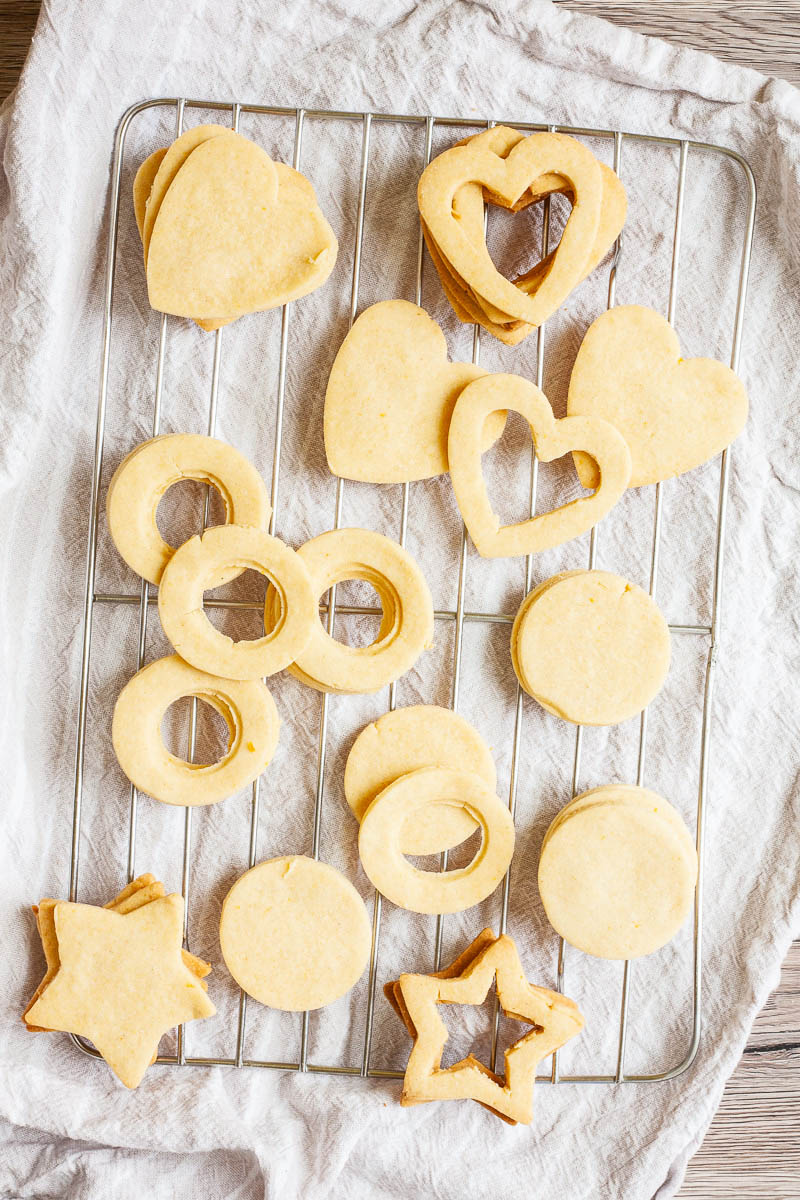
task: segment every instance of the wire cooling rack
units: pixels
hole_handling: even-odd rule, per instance
[[[129,108],[117,129],[111,173],[110,216],[104,298],[104,324],[87,549],[69,899],[77,900],[93,622],[97,605],[125,605],[139,608],[138,667],[144,664],[148,606],[156,601],[148,582],[132,594],[101,593],[95,587],[101,483],[112,342],[112,315],[117,264],[121,185],[126,139],[133,119],[150,108],[174,111],[176,137],[183,131],[186,109],[217,110],[237,130],[242,112],[265,119],[294,119],[293,166],[301,169],[304,132],[309,122],[333,122],[361,126],[361,144],[349,314],[350,326],[357,315],[372,132],[376,124],[391,123],[419,132],[419,169],[430,159],[435,128],[450,127],[462,137],[496,122],[469,118],[302,109],[172,98],[151,100]],[[725,451],[720,460],[709,624],[671,624],[672,635],[702,638],[707,644],[703,689],[699,765],[696,798],[697,849],[701,867],[695,897],[692,950],[691,1032],[683,1059],[665,1071],[635,1074],[625,1071],[626,1043],[633,964],[625,962],[621,983],[615,1072],[606,1074],[562,1074],[556,1052],[541,1081],[583,1083],[647,1082],[673,1078],[689,1068],[697,1052],[701,1034],[701,1001],[704,829],[709,779],[712,706],[720,615],[730,453]],[[729,364],[738,369],[756,202],[755,181],[747,162],[732,150],[700,142],[610,130],[503,121],[523,131],[551,131],[612,141],[614,169],[624,177],[624,147],[642,142],[678,154],[667,318],[673,323],[678,289],[687,172],[697,156],[715,155],[740,169],[746,216],[737,262],[738,285]],[[299,1053],[294,1061],[267,1061],[246,1056],[247,996],[239,994],[235,1055],[198,1057],[187,1054],[183,1028],[179,1028],[176,1054],[158,1056],[159,1064],[246,1067],[397,1079],[403,1071],[376,1068],[371,1062],[382,910],[381,896],[375,892],[366,1006],[362,1014],[361,1061],[344,1065],[309,1062],[309,1013],[303,1013]],[[459,704],[464,626],[472,622],[511,624],[516,613],[468,611],[465,604],[468,558],[466,532],[461,539],[456,608],[436,611],[436,620],[455,627],[450,698],[453,708]],[[269,532],[274,532],[280,471],[291,305],[281,313],[272,484],[273,511]],[[321,696],[312,851],[318,858],[328,738],[329,695]],[[513,721],[508,805],[514,816],[517,801],[523,717],[522,691],[517,687]],[[172,318],[161,316],[152,419],[152,436],[160,432],[165,352]],[[657,586],[662,515],[662,484],[657,484],[655,494],[649,576],[651,595]],[[223,330],[216,331],[207,424],[208,435],[215,434]],[[183,829],[182,885],[188,928],[193,809],[186,808]],[[134,876],[139,798],[131,786],[127,863],[128,878]],[[321,606],[331,633],[337,614],[380,612],[367,606],[337,605],[335,586]],[[255,864],[260,800],[260,780],[253,783],[248,861]],[[639,725],[637,783],[643,783],[648,740],[648,710],[643,711]],[[577,791],[583,747],[583,728],[575,729],[571,792]],[[506,874],[501,893],[500,932],[507,927],[511,876]],[[614,306],[620,244],[618,240],[609,273],[608,306]],[[403,488],[399,541],[406,542],[410,489],[407,483]],[[423,244],[420,234],[417,251],[415,300],[422,302]],[[545,329],[537,333],[536,384],[542,386]],[[536,507],[538,464],[531,453],[529,513]],[[337,480],[333,526],[340,526],[345,482]],[[190,720],[188,758],[195,756],[197,705],[193,700]],[[443,918],[437,918],[433,969],[441,966]],[[562,940],[556,970],[558,989],[564,991],[567,974]],[[491,1065],[498,1056],[499,1010],[495,1002]],[[549,205],[545,201],[542,229],[542,254],[548,251]],[[208,600],[209,607],[261,607],[241,601]],[[596,527],[591,534],[588,567],[596,563],[598,536]],[[524,596],[531,588],[534,561],[526,559]],[[473,336],[473,361],[478,362],[481,336],[477,326]],[[81,1037],[72,1040],[89,1055],[98,1053]],[[396,685],[391,685],[389,708],[396,707]],[[446,851],[441,857],[441,869],[447,866]],[[203,523],[209,518],[207,495]]]

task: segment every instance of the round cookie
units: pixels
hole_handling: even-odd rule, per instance
[[[636,785],[613,784],[597,787],[580,794],[561,809],[552,822],[543,840],[542,849],[557,828],[571,816],[595,803],[628,803],[658,814],[666,821],[670,822],[681,838],[690,862],[696,853],[692,839],[682,816],[675,808],[655,792]]]
[[[371,928],[364,902],[350,882],[333,867],[304,856],[286,856],[259,863],[236,881],[224,900],[220,923],[220,941],[223,958],[233,978],[250,996],[271,1007],[288,1011],[302,1011],[324,1007],[351,990],[368,963],[371,943]]]
[[[521,687],[551,713],[579,725],[612,725],[626,720],[641,712],[661,689],[669,668],[671,647],[668,624],[652,597],[639,587],[608,571],[566,571],[542,583],[523,600],[511,631],[511,658]]]
[[[302,545],[296,552],[309,571],[315,603],[315,616],[310,637],[289,668],[291,674],[318,691],[356,694],[375,692],[388,685],[412,667],[421,653],[433,643],[433,603],[425,578],[413,557],[396,542],[374,531],[356,528],[345,528],[326,532]],[[335,584],[349,579],[364,580],[372,585],[382,601],[383,616],[376,640],[367,647],[351,647],[329,636],[315,602]],[[277,596],[273,587],[268,590],[265,611],[265,624],[268,629],[273,627],[278,614]]]
[[[492,792],[496,791],[496,770],[490,750],[478,733],[464,718],[448,709],[431,705],[414,705],[388,712],[362,730],[349,752],[344,774],[344,792],[348,804],[359,821],[379,792],[402,775],[430,766],[452,767],[470,771],[481,777]],[[463,807],[432,805],[419,811],[403,832],[400,840],[401,852],[407,855],[435,854],[459,844],[474,832],[477,824]]]
[[[308,573],[299,555],[283,542],[262,530],[235,525],[213,527],[192,538],[176,551],[163,572],[158,597],[158,610],[164,632],[176,651],[195,667],[230,679],[259,679],[284,669],[304,648],[318,619],[317,606]],[[203,592],[223,574],[233,568],[238,571],[251,567],[268,576],[276,601],[277,620],[262,638],[235,641],[218,631],[210,622],[203,608]]]
[[[608,959],[629,959],[652,953],[667,943],[679,930],[691,908],[697,876],[698,863],[693,839],[677,811],[657,794],[639,787],[608,785],[579,796],[556,816],[543,840],[538,877],[540,896],[550,923],[566,941],[589,954]]]
[[[200,481],[216,488],[222,497],[227,522],[266,529],[271,515],[271,505],[265,483],[255,467],[235,448],[218,439],[195,434],[170,434],[157,437],[140,444],[123,459],[112,476],[107,493],[106,506],[109,532],[120,555],[135,572],[153,584],[159,584],[164,569],[175,551],[162,537],[155,522],[159,500],[173,484],[185,479]],[[238,567],[206,586],[218,586],[240,574]]]
[[[514,823],[509,810],[480,777],[468,771],[442,767],[427,767],[401,777],[390,784],[371,803],[362,820],[359,835],[359,853],[363,869],[379,892],[398,906],[414,912],[433,914],[458,912],[477,904],[493,892],[503,878],[512,858],[515,839]],[[482,829],[481,847],[467,867],[439,872],[427,872],[413,867],[403,855],[400,842],[405,823],[426,806],[462,806]]]
[[[175,654],[150,663],[133,676],[117,698],[112,721],[112,744],[121,768],[137,789],[164,803],[183,806],[199,806],[219,802],[255,780],[268,765],[277,747],[280,723],[275,704],[263,682],[226,680],[197,670]],[[167,708],[179,698],[193,696],[208,702],[224,719],[229,729],[229,748],[218,762],[206,765],[189,763],[168,752],[161,736],[161,723]]]

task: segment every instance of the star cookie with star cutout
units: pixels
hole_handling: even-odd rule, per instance
[[[163,895],[163,886],[148,875],[134,881],[105,908],[67,902],[42,901],[38,907],[37,920],[48,969],[23,1017],[29,1029],[70,1032],[89,1038],[120,1080],[130,1089],[139,1085],[148,1065],[155,1058],[162,1034],[182,1023],[212,1015],[215,1011],[201,978],[210,970],[207,964],[182,950],[183,902],[181,895]]]
[[[414,1042],[405,1074],[401,1104],[405,1106],[437,1100],[473,1099],[509,1123],[530,1123],[532,1118],[533,1090],[537,1065],[582,1030],[584,1020],[576,1004],[563,995],[529,983],[524,974],[514,940],[505,935],[495,938],[491,930],[486,928],[449,967],[435,975],[405,974],[385,987],[385,994],[405,1023]],[[534,1027],[505,1050],[505,1076],[496,1074],[472,1055],[445,1069],[440,1065],[448,1031],[437,1010],[439,1004],[482,1004],[495,980],[499,1004],[506,1015]]]

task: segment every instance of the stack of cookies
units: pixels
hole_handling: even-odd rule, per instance
[[[238,133],[214,124],[195,127],[182,134],[170,147],[156,150],[141,165],[134,181],[134,207],[144,252],[149,299],[153,309],[194,319],[203,329],[214,330],[248,313],[275,308],[313,292],[326,281],[336,261],[338,243],[319,207],[312,184],[296,170],[269,157],[264,150]]]
[[[417,189],[423,235],[445,293],[461,322],[478,324],[507,345],[517,345],[563,303],[575,286],[594,270],[613,245],[625,221],[628,200],[620,179],[576,139],[555,133],[525,134],[499,125],[462,142],[435,158],[422,174]],[[564,193],[574,204],[558,247],[517,278],[509,281],[497,271],[486,246],[483,201],[517,212],[554,193]]]

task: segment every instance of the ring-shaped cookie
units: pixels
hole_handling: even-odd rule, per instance
[[[452,710],[432,705],[416,705],[392,710],[364,728],[355,740],[347,758],[343,782],[345,798],[359,822],[379,792],[400,776],[428,766],[456,767],[479,775],[491,791],[496,789],[496,770],[490,749],[474,727]],[[413,822],[404,829],[400,844],[403,854],[414,855],[435,854],[455,846],[470,836],[477,827],[468,812],[457,806],[432,806],[418,813]]]
[[[254,781],[269,763],[277,747],[280,721],[272,696],[262,681],[238,681],[220,678],[195,669],[175,654],[152,662],[140,670],[123,689],[116,702],[112,724],[112,742],[120,767],[138,790],[164,803],[183,806],[200,806],[219,802]],[[225,755],[215,764],[201,765],[182,760],[168,751],[161,736],[161,723],[167,708],[178,699],[191,696],[204,700],[222,716],[228,726],[229,742]]]
[[[290,673],[318,691],[356,694],[375,692],[388,685],[409,669],[433,640],[433,603],[425,578],[412,556],[396,542],[374,531],[354,528],[346,528],[327,532],[305,543],[296,551],[310,574],[315,602],[315,617],[310,638],[289,669]],[[332,585],[349,579],[364,580],[372,585],[381,600],[383,616],[376,641],[366,647],[351,647],[330,637],[323,625],[316,603]],[[269,629],[276,618],[276,595],[271,587],[267,596],[265,623]]]
[[[514,824],[509,810],[477,774],[452,768],[428,767],[402,776],[382,791],[370,805],[362,821],[359,834],[359,853],[364,871],[381,894],[407,910],[429,914],[458,912],[475,905],[492,893],[501,881],[511,861],[515,842]],[[402,855],[401,842],[406,821],[425,806],[445,804],[463,807],[480,827],[482,832],[481,844],[472,862],[463,868],[436,873],[417,869]]]
[[[163,573],[158,596],[159,615],[165,634],[177,652],[198,669],[230,679],[256,679],[274,674],[289,665],[305,647],[318,616],[316,599],[308,572],[300,556],[283,542],[262,530],[234,525],[213,527],[192,538],[176,551]],[[234,641],[212,626],[203,608],[203,594],[224,571],[234,567],[237,571],[253,569],[267,576],[278,599],[276,621],[270,631],[258,639]]]
[[[226,522],[266,529],[271,515],[271,504],[264,481],[253,465],[233,447],[219,439],[193,434],[161,435],[140,444],[123,459],[110,481],[106,502],[109,532],[120,555],[135,572],[153,584],[159,584],[164,569],[175,551],[161,536],[156,521],[156,513],[160,500],[169,487],[181,480],[189,479],[207,483],[219,491],[225,508]],[[216,580],[213,587],[235,577],[241,572],[237,569]]]

